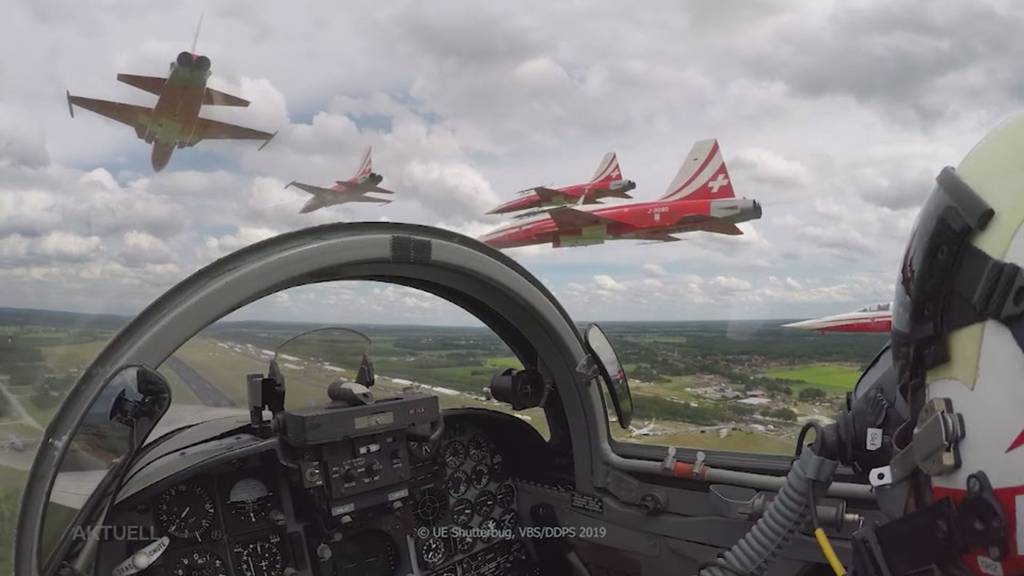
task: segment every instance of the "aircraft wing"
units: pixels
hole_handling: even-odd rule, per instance
[[[596,225],[613,223],[614,221],[592,213],[565,206],[550,209],[547,214],[554,220],[558,228],[581,228]]]
[[[389,194],[394,194],[394,192],[390,190],[375,186],[371,188],[366,190],[366,192],[371,192]]]
[[[715,220],[711,220],[700,224],[695,228],[698,230],[706,231],[719,234],[730,235],[743,235],[742,230],[737,227],[734,223]]]
[[[187,145],[192,146],[205,139],[245,139],[269,141],[277,133],[270,133],[226,123],[198,117],[196,125]]]
[[[637,236],[638,239],[646,240],[654,242],[673,242],[682,241],[682,239],[674,236],[670,234],[660,233],[648,233],[641,235]]]
[[[336,192],[335,190],[302,183],[294,181],[284,187],[286,188],[293,186],[313,195],[327,194]]]
[[[128,74],[117,74],[117,80],[142,90],[158,96],[162,93],[166,80],[165,78]]]
[[[203,104],[206,105],[232,106],[237,107],[247,107],[250,103],[249,101],[229,94],[206,87],[204,95]]]
[[[70,111],[73,118],[73,106],[79,106],[93,112],[133,127],[140,136],[147,130],[152,112],[151,108],[104,100],[73,96],[68,93],[67,97]]]

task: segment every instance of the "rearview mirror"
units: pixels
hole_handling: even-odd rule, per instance
[[[631,422],[633,407],[628,381],[624,370],[612,345],[603,331],[597,324],[592,324],[586,329],[585,338],[587,346],[597,362],[599,370],[606,383],[620,426],[625,429]]]

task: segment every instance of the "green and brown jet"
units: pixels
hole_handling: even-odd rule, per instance
[[[152,108],[104,100],[67,95],[69,110],[72,116],[76,105],[133,127],[138,137],[153,145],[151,161],[154,170],[159,171],[167,165],[175,148],[191,147],[205,139],[240,139],[263,140],[260,151],[276,133],[270,133],[199,117],[202,105],[213,105],[247,107],[250,101],[206,87],[212,61],[206,56],[195,54],[194,50],[181,52],[170,66],[168,78],[123,74],[117,74],[117,80],[158,96],[157,104]]]

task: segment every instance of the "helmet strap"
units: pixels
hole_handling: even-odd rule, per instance
[[[953,293],[947,310],[948,326],[950,330],[960,328],[989,319],[1000,321],[1010,329],[1019,347],[1024,351],[1024,270],[1015,264],[995,259],[973,245],[969,244],[963,247],[958,268],[953,284]]]

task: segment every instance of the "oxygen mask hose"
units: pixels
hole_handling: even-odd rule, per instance
[[[814,493],[821,494],[826,491],[838,466],[838,461],[819,456],[813,448],[800,449],[800,455],[794,462],[786,478],[786,482],[768,507],[765,513],[745,535],[716,561],[701,566],[699,576],[713,576],[758,575],[763,573],[783,548],[791,541],[793,534],[803,526],[807,516],[815,505]],[[820,445],[821,436],[820,430],[815,445]]]

